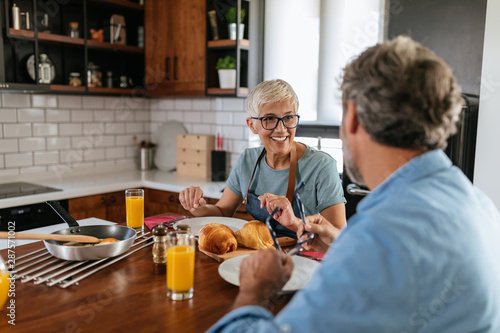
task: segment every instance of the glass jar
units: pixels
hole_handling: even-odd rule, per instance
[[[128,87],[127,80],[127,76],[120,76],[120,85],[119,83],[120,88],[126,88]]]
[[[71,22],[69,23],[70,29],[69,36],[72,38],[79,38],[79,32],[78,27],[79,29],[79,23],[77,22]]]
[[[53,67],[51,62],[48,58],[47,54],[40,54],[38,67],[39,69],[38,76],[39,74],[39,83],[42,84],[50,84],[52,80],[52,69]]]
[[[82,83],[80,77],[80,73],[76,72],[71,72],[69,76],[69,85],[75,87],[81,86]]]
[[[102,83],[101,78],[102,78],[102,74],[99,70],[99,66],[96,65],[91,62],[89,62],[87,68],[87,85],[89,88],[102,87]]]

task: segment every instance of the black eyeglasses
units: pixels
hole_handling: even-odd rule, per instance
[[[298,115],[286,115],[288,116],[280,117],[273,116],[255,117],[251,117],[251,119],[260,120],[263,128],[267,130],[274,130],[278,125],[279,121],[283,121],[282,122],[285,128],[290,129],[296,128],[298,125],[300,116]]]

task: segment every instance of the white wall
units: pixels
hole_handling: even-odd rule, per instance
[[[489,0],[487,6],[482,69],[479,114],[477,143],[474,176],[474,181],[475,185],[486,193],[494,202],[500,210],[500,149],[498,146],[500,141],[500,39],[497,32],[500,31],[500,1],[494,0]]]

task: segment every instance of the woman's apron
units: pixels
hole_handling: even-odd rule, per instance
[[[265,207],[261,209],[260,206],[260,202],[257,196],[249,191],[256,170],[262,158],[265,156],[266,151],[264,147],[256,162],[247,188],[244,202],[247,211],[257,220],[264,222],[270,215]],[[288,182],[288,186],[286,196],[292,206],[295,216],[299,216],[299,210],[297,204],[293,199],[294,195],[297,161],[296,144],[294,143],[291,148],[290,155],[290,162]],[[273,218],[271,218],[270,223],[273,229],[277,234],[289,237],[296,238],[297,236],[295,232],[283,226]]]

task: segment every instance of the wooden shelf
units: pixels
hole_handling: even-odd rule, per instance
[[[126,45],[115,43],[110,43],[100,42],[92,40],[88,40],[87,43],[88,47],[93,48],[106,49],[114,51],[121,51],[139,53],[144,53],[144,48],[134,46]]]
[[[69,92],[80,93],[84,93],[85,91],[85,86],[80,86],[74,87],[76,86],[63,85],[55,84],[51,84],[50,86],[50,90],[53,91]]]
[[[220,40],[212,40],[208,41],[208,47],[210,48],[214,48],[233,47],[237,45],[237,41],[237,40],[226,39],[222,39]],[[239,40],[239,45],[244,48],[249,48],[250,46],[250,41],[246,39],[241,39]]]
[[[82,38],[72,38],[68,36],[55,34],[40,32],[39,31],[38,36],[39,41],[44,41],[57,43],[66,44],[78,45],[82,46],[85,44],[85,40]]]
[[[211,87],[213,88],[207,88],[207,95],[236,95],[236,89],[227,89],[217,88]],[[240,87],[238,90],[238,96],[243,96],[248,95],[249,91],[250,90],[246,87]]]
[[[9,28],[9,35],[17,37],[28,38],[34,38],[34,31],[29,30],[17,29]]]
[[[118,7],[122,7],[132,9],[140,10],[144,10],[144,5],[125,0],[102,0],[98,1],[96,0],[91,1],[94,3],[104,3],[108,5],[110,4],[115,5]]]
[[[137,95],[137,91],[141,91],[144,89],[136,88],[113,88],[101,87],[97,87],[95,88],[88,88],[88,92],[91,93],[99,93],[112,94]]]

